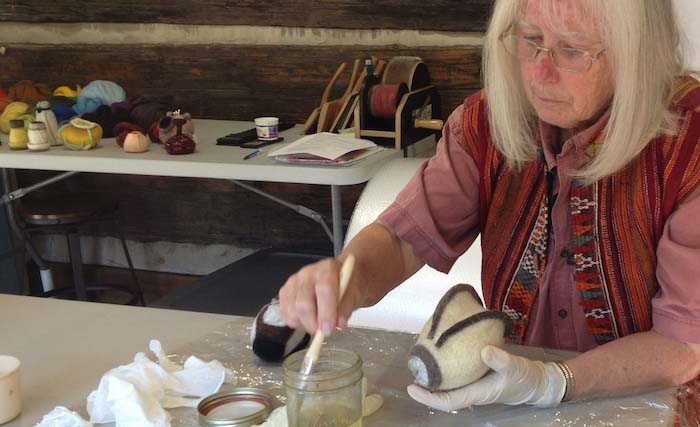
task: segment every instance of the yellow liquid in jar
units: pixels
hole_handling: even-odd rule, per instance
[[[299,419],[298,426],[319,427],[362,427],[362,417],[360,413],[360,417],[356,419],[354,418],[358,416],[356,411],[345,406],[329,404],[317,405],[302,410]]]

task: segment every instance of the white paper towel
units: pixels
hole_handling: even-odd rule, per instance
[[[85,420],[77,413],[69,410],[68,408],[62,406],[58,406],[49,413],[44,416],[41,421],[35,427],[93,427],[92,423]]]
[[[140,352],[136,354],[132,363],[115,368],[104,374],[97,389],[90,393],[87,399],[87,410],[90,416],[90,422],[85,421],[77,414],[61,407],[57,407],[40,422],[36,427],[92,427],[92,424],[115,422],[115,427],[170,427],[171,416],[165,409],[179,407],[196,407],[201,399],[218,391],[224,382],[235,384],[235,379],[231,371],[215,360],[206,363],[194,356],[189,356],[183,367],[169,360],[159,341],[152,339],[148,346],[158,359],[157,364]]]

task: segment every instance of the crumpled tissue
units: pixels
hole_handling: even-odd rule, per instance
[[[93,427],[92,423],[85,420],[77,413],[69,410],[68,408],[62,406],[58,406],[49,413],[44,416],[41,421],[35,426],[40,427]]]
[[[115,427],[170,427],[171,416],[165,409],[179,407],[196,407],[202,398],[217,392],[223,383],[235,384],[234,374],[217,360],[205,362],[194,356],[190,356],[182,366],[169,360],[158,340],[151,340],[148,346],[158,359],[158,363],[153,362],[142,351],[136,354],[132,363],[115,368],[104,374],[97,389],[90,393],[87,399],[87,410],[90,416],[90,422],[97,424],[115,422]],[[70,423],[66,417],[66,423],[59,423],[56,418],[54,424],[38,424],[37,427],[84,427]]]

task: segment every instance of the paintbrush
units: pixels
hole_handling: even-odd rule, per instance
[[[313,366],[318,359],[321,347],[325,337],[320,328],[318,328],[302,362],[300,372],[304,375],[310,375],[313,370]],[[338,304],[341,301],[347,289],[352,273],[355,262],[354,256],[351,253],[345,260],[340,270],[339,276],[340,286],[339,284]]]

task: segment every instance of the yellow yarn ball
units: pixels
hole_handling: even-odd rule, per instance
[[[99,124],[82,119],[75,118],[58,130],[59,136],[67,148],[75,150],[88,150],[98,145],[103,134],[103,130]]]
[[[76,85],[76,90],[71,89],[69,86],[61,86],[55,89],[53,93],[54,96],[64,96],[70,98],[76,98],[80,92],[82,90],[81,89],[80,85]]]
[[[13,102],[6,106],[4,110],[0,116],[0,131],[8,135],[10,131],[10,120],[14,120],[27,113],[29,109],[29,105],[23,102]]]

